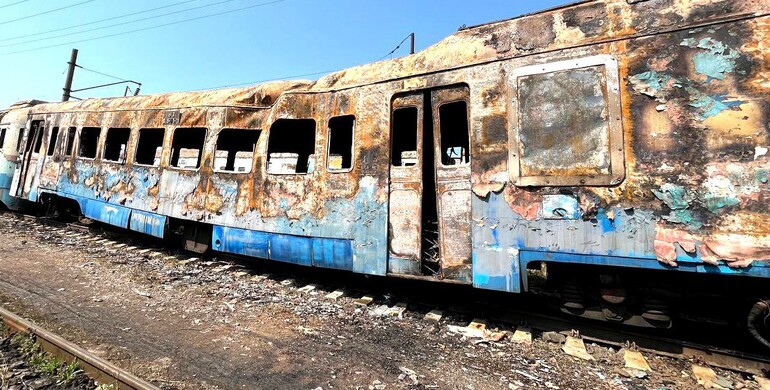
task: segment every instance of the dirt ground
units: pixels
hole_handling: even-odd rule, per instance
[[[145,379],[167,389],[397,389],[401,388],[472,389],[664,389],[699,388],[689,362],[646,355],[653,372],[646,374],[623,369],[623,357],[615,350],[590,344],[588,349],[597,360],[585,361],[563,354],[561,344],[545,341],[537,333],[531,345],[515,343],[506,338],[499,341],[463,336],[452,331],[451,325],[468,325],[447,312],[440,322],[426,321],[423,313],[409,308],[401,315],[381,315],[388,297],[377,296],[370,306],[361,306],[354,301],[361,297],[350,294],[334,299],[325,297],[331,290],[321,285],[310,292],[287,275],[269,275],[250,268],[220,262],[195,260],[142,250],[141,243],[118,246],[74,236],[72,231],[43,227],[0,214],[0,304],[28,316],[45,327]],[[716,369],[719,379],[736,389],[760,387],[749,377]]]

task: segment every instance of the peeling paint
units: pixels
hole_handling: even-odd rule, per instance
[[[723,80],[726,74],[732,72],[736,66],[735,62],[738,57],[738,51],[711,37],[705,37],[696,42],[695,38],[689,38],[681,42],[681,45],[693,48],[704,49],[694,55],[692,59],[697,73],[704,75],[711,79]]]

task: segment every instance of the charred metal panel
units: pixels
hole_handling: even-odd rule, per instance
[[[512,75],[510,88],[515,92],[516,97],[510,108],[514,126],[510,148],[510,158],[511,180],[518,186],[529,186],[608,185],[621,183],[624,174],[623,137],[621,120],[617,61],[612,57],[602,55],[517,68]]]

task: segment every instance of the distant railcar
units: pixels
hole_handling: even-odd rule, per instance
[[[577,315],[641,326],[667,327],[678,319],[707,320],[734,313],[759,341],[769,346],[766,322],[770,252],[770,154],[770,55],[770,1],[729,1],[601,0],[582,2],[508,20],[465,28],[417,54],[335,72],[316,81],[276,82],[245,88],[31,105],[9,109],[0,126],[7,130],[0,184],[5,205],[46,204],[52,210],[75,210],[91,219],[159,237],[180,233],[191,251],[216,251],[368,274],[442,280],[515,293],[552,288],[562,298],[563,310]]]

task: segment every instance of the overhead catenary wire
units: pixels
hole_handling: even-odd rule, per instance
[[[62,7],[34,14],[18,18],[0,22],[0,25],[3,25],[19,21],[28,19],[39,16],[48,14],[77,6],[95,1],[97,0],[86,0],[81,2]]]
[[[201,88],[192,90],[190,91],[198,91],[211,89],[226,88],[248,85],[256,84],[273,81],[282,80],[289,80],[304,77],[329,74],[330,73],[341,71],[343,69],[335,69],[331,70],[328,70],[310,73],[291,75],[267,79],[258,80],[247,82],[232,84]],[[406,40],[413,36],[414,33],[411,33],[405,37],[391,52],[374,62],[376,62],[381,60],[391,54],[395,52]]]
[[[121,81],[129,81],[129,79],[119,77],[108,74],[98,71],[81,66],[76,64],[76,67],[85,71],[101,75],[110,78]]]
[[[101,36],[85,39],[50,45],[28,49],[4,53],[0,53],[0,54],[5,55],[17,54],[57,47],[66,46],[78,43],[86,42],[119,36],[174,25],[203,19],[241,11],[245,10],[288,1],[289,0],[276,0],[272,1],[261,3],[226,11],[190,18],[168,23],[152,26]]]
[[[0,39],[0,42],[3,42],[32,37],[71,29],[119,19],[155,11],[193,2],[199,1],[201,0],[187,0],[158,7],[152,8],[112,17],[74,25],[30,34],[22,35]],[[3,7],[9,6],[14,4],[10,4]]]
[[[223,0],[217,2],[195,7],[179,10],[158,15],[155,15],[105,26],[67,33],[30,40],[19,42],[0,45],[0,47],[8,47],[21,45],[69,36],[91,32],[131,24],[137,23],[149,20],[191,11],[237,1],[238,0]]]
[[[29,1],[30,0],[23,0],[19,1],[12,3],[1,6],[0,5],[0,9],[8,7],[19,4]]]
[[[412,37],[413,33],[410,33],[392,50],[388,53],[380,58],[376,61],[375,62],[381,61],[382,60],[396,52],[407,39],[411,39],[409,38]]]
[[[339,71],[340,69],[335,69],[331,70],[328,70],[310,73],[290,75],[272,78],[268,79],[264,79],[247,82],[232,84],[207,87],[195,89],[189,91],[198,91],[214,89],[235,87],[240,86],[256,84],[273,81],[297,79],[297,78],[313,76],[322,75]]]

